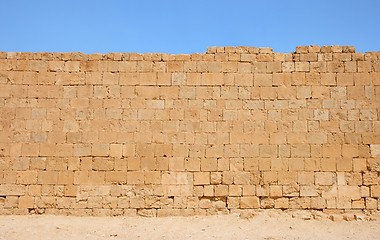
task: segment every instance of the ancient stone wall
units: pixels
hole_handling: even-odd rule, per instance
[[[380,205],[380,52],[356,53],[353,47],[330,46],[297,47],[293,54],[274,53],[270,48],[231,47],[210,47],[206,53],[185,55],[118,53],[85,55],[77,53],[0,53],[0,214],[21,214],[38,213],[84,215],[142,215],[151,216],[209,214],[264,208],[289,209],[317,209],[327,211],[378,210]]]

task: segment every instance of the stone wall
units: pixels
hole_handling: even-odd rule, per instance
[[[80,53],[0,53],[0,214],[22,214],[37,213],[83,215],[140,215],[151,216],[209,214],[264,208],[289,209],[315,209],[327,211],[377,210],[380,205],[380,52],[356,53],[354,47],[328,46],[297,47],[293,54],[274,53],[270,48],[231,47],[211,47],[206,53],[186,55],[119,53],[85,55]]]

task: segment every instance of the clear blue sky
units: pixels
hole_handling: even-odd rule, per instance
[[[380,51],[380,0],[227,0],[61,0],[0,0],[0,51],[68,52],[77,51],[86,53],[129,52],[151,52],[184,53],[204,52],[209,46],[243,46],[271,47],[277,52],[293,52],[298,45],[355,45],[357,52]]]

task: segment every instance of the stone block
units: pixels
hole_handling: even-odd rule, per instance
[[[278,157],[278,150],[277,145],[259,145],[259,153],[260,157],[265,158],[269,158]]]
[[[279,171],[278,174],[278,183],[281,185],[295,185],[298,181],[298,176],[297,172],[293,171]]]
[[[378,200],[377,200],[373,198],[367,197],[365,200],[365,208],[369,210],[376,210],[378,207]]]
[[[295,144],[291,146],[291,156],[294,157],[310,157],[311,155],[310,149],[310,145],[308,144]]]
[[[211,172],[210,176],[210,180],[211,184],[215,184],[215,185],[223,183],[222,182],[222,173],[220,172]]]
[[[353,164],[352,162],[352,158],[338,158],[337,161],[337,171],[344,171],[348,172],[352,171]]]
[[[259,160],[258,158],[254,158],[248,157],[250,158],[244,158],[244,170],[247,171],[257,171],[258,169],[259,164]]]
[[[26,187],[23,185],[5,184],[1,184],[0,187],[0,195],[3,196],[21,196],[25,195],[26,191]]]
[[[371,144],[370,146],[371,156],[374,157],[380,157],[380,144]]]
[[[38,173],[37,171],[21,171],[17,172],[17,184],[24,184],[26,185],[35,184],[37,183],[37,179]]]
[[[315,175],[315,184],[325,186],[329,186],[333,185],[336,180],[335,177],[336,179],[335,173],[331,172],[316,172]]]
[[[224,81],[224,75],[221,73],[202,73],[201,78],[201,85],[208,85],[212,86],[219,85],[223,85]]]
[[[88,180],[89,184],[100,185],[106,184],[105,183],[105,172],[101,171],[95,172],[97,171],[93,171],[88,173]],[[100,188],[100,190],[105,189],[107,190],[107,187],[104,186],[103,188]],[[102,195],[106,195],[108,194],[107,192],[104,194]]]
[[[144,184],[144,172],[137,171],[133,171],[131,172],[127,172],[127,184]]]
[[[169,162],[169,170],[172,171],[184,171],[185,169],[185,159],[182,157],[170,157],[172,158],[168,158]]]
[[[300,196],[303,197],[316,197],[320,195],[318,194],[316,186],[312,185],[307,186],[307,185],[303,186],[300,186]]]
[[[127,181],[127,172],[119,171],[109,171],[105,173],[105,182],[108,183],[121,184],[125,184]]]
[[[283,196],[282,187],[282,186],[273,185],[269,187],[269,196],[275,198],[281,197]]]
[[[258,86],[262,87],[267,86],[267,87],[272,86],[273,82],[273,76],[274,75],[270,74],[256,73],[258,74],[254,74],[254,86]]]
[[[38,183],[40,184],[49,185],[53,185],[58,183],[58,175],[56,171],[40,171],[38,174]]]
[[[343,199],[348,198],[351,200],[360,200],[361,198],[361,190],[359,186],[338,186],[338,200],[339,198]],[[350,205],[349,208],[351,207]]]
[[[74,183],[74,173],[71,171],[59,171],[58,174],[58,178],[57,183],[59,184],[70,185]]]
[[[341,145],[337,144],[324,144],[322,147],[322,153],[324,158],[338,158],[342,156]]]
[[[194,175],[194,185],[205,185],[210,184],[210,173],[208,172],[195,172]]]
[[[39,144],[27,143],[23,143],[25,144],[22,144],[21,152],[22,156],[28,156],[35,157],[39,155]]]
[[[200,171],[200,162],[201,162],[199,158],[186,158],[185,161],[185,170],[188,171]]]
[[[278,179],[278,172],[276,171],[264,171],[263,173],[262,171],[262,176],[264,183],[277,183]]]
[[[311,88],[312,89],[310,86],[297,86],[297,99],[306,99],[311,98],[312,94]]]
[[[228,185],[216,185],[214,190],[215,192],[215,196],[228,196],[229,194],[229,192]]]
[[[308,62],[295,62],[295,71],[298,72],[309,72],[310,70],[310,63]]]
[[[65,185],[64,192],[64,196],[69,197],[75,197],[77,196],[78,188],[77,186],[73,185]]]
[[[379,185],[375,185],[370,187],[371,191],[371,197],[376,198],[380,198],[380,187]]]
[[[90,156],[91,154],[91,145],[89,144],[75,144],[74,147],[73,152],[73,156],[77,156],[79,157],[86,156]]]
[[[279,199],[275,199],[275,203],[274,208],[279,209],[288,209],[289,207],[289,199],[287,198],[277,198]]]
[[[315,197],[311,198],[311,208],[313,209],[317,209],[321,210],[326,208],[326,199],[325,199],[321,197]]]
[[[250,180],[251,174],[248,172],[238,172],[234,174],[234,184],[241,185],[243,185],[250,184]]]
[[[29,196],[21,196],[20,198],[19,196],[18,203],[18,208],[22,209],[27,208],[34,208],[34,198]]]
[[[260,207],[260,202],[258,197],[254,196],[244,196],[240,198],[240,208],[245,209],[256,209]]]
[[[242,196],[242,186],[240,185],[229,185],[229,189],[228,196]],[[250,195],[254,195],[256,194],[252,194]]]
[[[93,159],[92,164],[92,170],[97,170],[106,171],[113,170],[114,168],[114,160],[112,159],[97,157]]]

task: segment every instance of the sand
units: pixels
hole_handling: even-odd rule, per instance
[[[43,215],[23,216],[0,216],[0,239],[26,239],[30,240],[45,239],[65,240],[70,239],[110,239],[114,240],[123,239],[247,239],[263,239],[267,240],[286,239],[380,239],[380,220],[363,220],[363,219],[348,221],[341,220],[333,221],[326,219],[317,220],[313,219],[307,220],[301,218],[278,214],[262,214],[246,219],[233,214],[229,215],[223,215],[199,217],[173,217],[155,218],[133,217],[83,217]]]

